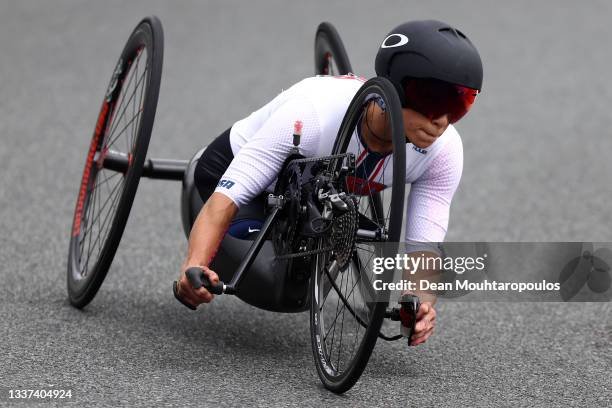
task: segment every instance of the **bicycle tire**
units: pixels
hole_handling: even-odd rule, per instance
[[[338,32],[332,24],[328,22],[322,22],[317,29],[315,37],[315,75],[345,75],[353,71],[343,43]],[[335,62],[338,72],[333,72],[333,66]]]
[[[164,41],[162,24],[157,17],[153,16],[142,20],[132,32],[125,45],[111,77],[93,133],[82,176],[73,218],[67,266],[67,287],[70,304],[78,308],[83,308],[94,298],[106,276],[118,247],[126,225],[145,162],[156,111],[162,72]],[[119,146],[116,142],[125,138],[125,152],[120,152],[127,160],[127,169],[124,173],[104,168],[104,160],[108,153]],[[105,185],[109,195],[104,202],[101,197],[104,193]],[[133,117],[128,120],[126,114],[130,115],[130,107]],[[109,185],[114,177],[114,185],[112,190]],[[97,226],[97,238],[93,238]],[[141,60],[144,65],[140,74]]]
[[[363,373],[376,342],[385,314],[389,302],[377,301],[369,313],[369,321],[354,355],[343,372],[340,372],[340,351],[338,355],[337,368],[330,357],[333,352],[333,337],[331,351],[326,342],[330,332],[325,333],[326,326],[322,311],[329,294],[322,295],[319,291],[324,291],[325,283],[321,283],[322,272],[319,259],[315,259],[311,273],[311,296],[310,319],[312,349],[318,374],[325,387],[336,393],[344,393],[352,387]],[[392,244],[398,244],[400,239],[404,204],[405,180],[405,141],[400,101],[392,84],[385,78],[377,77],[367,81],[358,91],[351,102],[342,122],[332,153],[337,154],[346,152],[355,127],[360,121],[361,113],[366,103],[374,95],[379,95],[386,103],[392,135],[393,147],[393,180],[391,186],[391,196],[389,204],[389,217],[382,217],[388,219],[387,242],[391,244],[386,253],[392,251]],[[380,276],[387,281],[391,279],[392,272],[387,272]],[[369,197],[371,203],[377,206],[377,198]],[[336,305],[336,315],[332,325],[339,318]],[[350,309],[345,302],[344,309]],[[337,276],[327,280],[336,280]],[[340,340],[340,348],[342,344],[342,334]],[[344,327],[344,313],[342,323]],[[325,256],[321,254],[317,258]]]

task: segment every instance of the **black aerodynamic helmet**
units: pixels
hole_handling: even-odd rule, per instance
[[[473,102],[476,95],[482,89],[483,69],[479,53],[467,36],[455,28],[443,22],[432,20],[406,22],[392,29],[382,42],[375,59],[375,70],[377,75],[388,78],[396,88],[403,106],[411,107],[411,104],[431,105],[436,101],[430,100],[433,96],[423,94],[422,83],[429,81],[428,87],[439,90],[438,94],[448,92],[448,84],[454,85],[459,92],[469,92],[468,100],[462,101],[466,104],[464,113],[457,111],[453,117],[455,121],[465,114]]]

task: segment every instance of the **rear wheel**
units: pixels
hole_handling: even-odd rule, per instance
[[[331,23],[323,22],[318,26],[315,38],[315,74],[320,75],[345,75],[352,72],[351,64],[342,41],[336,29]]]
[[[387,299],[374,292],[372,284],[375,279],[390,280],[392,272],[375,275],[371,274],[373,258],[378,252],[374,247],[383,243],[385,248],[381,255],[396,253],[400,237],[404,205],[405,175],[405,141],[400,102],[393,85],[385,78],[373,78],[363,85],[352,100],[339,131],[332,154],[353,153],[357,159],[357,171],[351,180],[349,176],[342,190],[353,198],[357,211],[357,232],[348,262],[338,262],[338,255],[331,252],[323,252],[317,255],[311,273],[311,328],[312,348],[318,373],[325,387],[337,393],[345,392],[353,386],[365,368],[378,336],[388,303]],[[358,180],[360,159],[365,157],[364,147],[356,133],[357,127],[361,126],[363,114],[368,104],[383,101],[386,111],[387,123],[390,127],[393,141],[393,150],[376,165],[383,171],[367,179]],[[320,239],[319,248],[337,245],[338,236],[331,235]]]
[[[76,203],[69,247],[67,281],[69,300],[74,307],[82,308],[92,300],[103,282],[119,244],[130,212],[145,160],[153,124],[158,98],[162,70],[163,50],[163,31],[160,21],[155,17],[149,17],[140,22],[128,39],[114,70],[97,120],[87,156]],[[112,170],[105,166],[105,158],[113,156],[128,164],[120,170]]]

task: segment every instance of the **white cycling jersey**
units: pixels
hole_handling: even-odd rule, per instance
[[[349,75],[337,77],[321,76],[304,79],[281,93],[260,109],[234,124],[230,133],[230,141],[234,158],[219,183],[215,191],[226,195],[239,206],[248,202],[263,191],[273,191],[274,184],[283,164],[293,147],[294,123],[299,120],[303,123],[300,145],[300,153],[307,157],[321,156],[330,154],[344,115],[353,97],[365,81],[361,78]],[[450,124],[446,130],[429,148],[421,149],[410,143],[406,143],[406,183],[411,185],[406,212],[406,241],[430,242],[443,242],[448,227],[450,204],[461,177],[463,161],[462,143],[459,134]],[[372,188],[390,187],[392,179],[392,155],[383,156],[374,152],[367,152],[359,137],[352,137],[348,150],[357,156],[355,176]]]

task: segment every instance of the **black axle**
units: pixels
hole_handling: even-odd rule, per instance
[[[190,161],[185,160],[161,159],[149,158],[144,162],[142,177],[157,179],[182,181],[185,172]],[[131,160],[129,156],[124,153],[108,150],[102,157],[102,167],[111,170],[123,173],[127,172]]]

